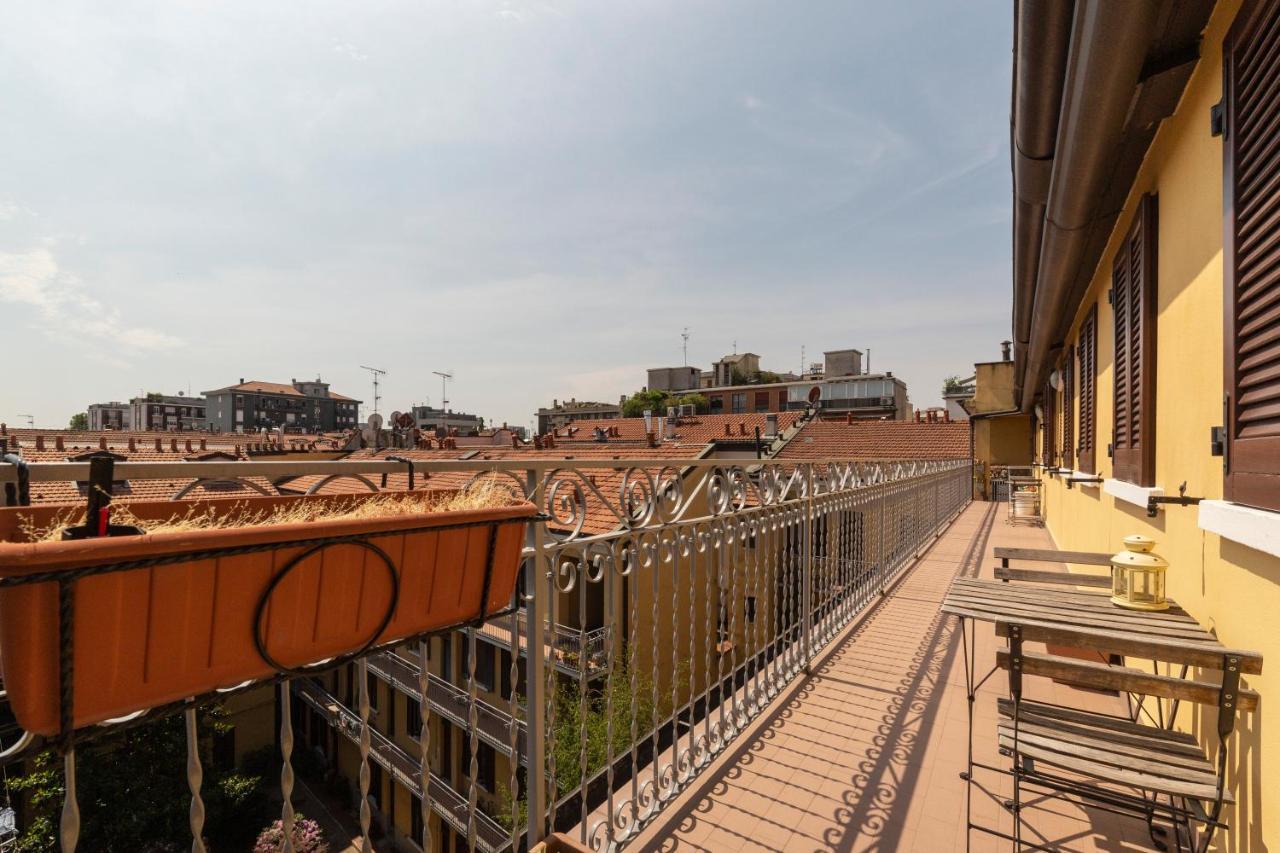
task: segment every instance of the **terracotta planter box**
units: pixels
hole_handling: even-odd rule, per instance
[[[60,507],[0,509],[0,579],[52,572],[52,579],[0,589],[0,651],[6,688],[17,720],[28,731],[46,735],[59,732],[59,577],[89,567],[105,567],[161,559],[166,563],[81,576],[73,582],[74,728],[80,727],[273,675],[278,670],[259,652],[259,645],[280,667],[295,668],[507,611],[514,591],[527,519],[536,512],[530,503],[493,509],[38,543],[20,542],[22,520],[46,523]],[[193,507],[225,513],[317,501],[347,505],[369,497],[349,496],[273,497],[135,504],[129,509],[140,518],[167,518]]]

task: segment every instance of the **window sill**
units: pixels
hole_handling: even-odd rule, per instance
[[[1103,484],[1103,491],[1121,501],[1146,509],[1148,505],[1148,499],[1153,496],[1164,496],[1163,487],[1144,487],[1108,477]]]
[[[1204,500],[1199,504],[1198,523],[1200,529],[1216,534],[1221,537],[1280,558],[1280,513],[1241,505],[1221,500]]]

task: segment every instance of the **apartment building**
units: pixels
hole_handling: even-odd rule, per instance
[[[1072,17],[1069,4],[1058,25],[1017,27],[1014,89],[1014,362],[978,370],[978,391],[992,413],[1014,409],[1013,419],[1033,418],[1045,524],[1059,548],[1115,554],[1129,534],[1148,535],[1168,563],[1167,594],[1229,648],[1257,649],[1269,658],[1280,656],[1274,615],[1280,608],[1280,257],[1276,252],[1280,191],[1275,121],[1280,62],[1280,1],[1183,3],[1174,16],[1156,19],[1160,4],[1094,4],[1095,15]],[[1280,781],[1280,770],[1260,757],[1280,751],[1280,707],[1269,701],[1234,736],[1233,803],[1221,817],[1232,828],[1223,849],[1261,850],[1280,836],[1280,811],[1262,805]],[[1218,741],[1213,717],[1181,716],[1177,723],[1204,744]],[[1268,696],[1278,682],[1274,673],[1251,677],[1249,686]]]
[[[255,432],[280,428],[290,432],[314,433],[356,428],[360,401],[331,391],[329,384],[319,379],[300,382],[293,378],[289,384],[254,380],[246,382],[242,377],[237,384],[204,392],[207,402],[209,427],[226,432]]]
[[[598,402],[578,401],[572,398],[565,401],[555,399],[550,407],[540,407],[536,414],[537,432],[543,435],[578,421],[614,419],[622,417],[622,404],[626,399],[624,394],[616,404]]]
[[[131,407],[129,403],[117,402],[91,403],[87,408],[87,429],[91,431],[120,430],[129,430],[131,425]]]
[[[432,435],[441,436],[450,434],[455,429],[458,436],[477,436],[483,428],[483,420],[478,415],[435,408],[425,405],[414,405],[411,410],[417,428]]]
[[[206,428],[206,399],[199,397],[189,397],[180,392],[175,395],[166,395],[159,393],[151,393],[130,399],[130,427],[135,430],[146,431],[179,431],[202,430]]]

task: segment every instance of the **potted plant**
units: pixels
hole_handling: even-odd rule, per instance
[[[74,508],[29,507],[0,509],[0,651],[9,699],[20,725],[36,734],[60,733],[60,695],[71,687],[72,729],[316,664],[341,662],[374,647],[481,620],[509,609],[532,505],[497,489],[486,498],[439,492],[223,499],[136,504],[115,511],[110,530],[142,529],[143,533],[59,541],[59,525],[75,524]],[[60,611],[70,605],[67,641],[71,667],[67,685],[60,682]]]

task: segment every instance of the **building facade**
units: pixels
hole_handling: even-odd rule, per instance
[[[616,419],[622,416],[622,404],[626,399],[625,394],[617,404],[571,400],[566,401],[554,400],[551,407],[540,408],[536,415],[538,434],[544,434],[566,426],[576,421]]]
[[[153,393],[130,399],[130,429],[142,431],[189,431],[206,429],[207,400],[200,397],[188,397],[180,393],[176,395]]]
[[[804,410],[814,399],[821,417],[842,418],[849,414],[859,418],[878,418],[905,419],[911,414],[906,384],[890,373],[845,377],[823,377],[762,384],[747,384],[703,389],[700,393],[707,397],[711,414],[737,414]]]
[[[1273,663],[1280,653],[1274,615],[1280,611],[1280,273],[1275,224],[1280,214],[1280,167],[1275,154],[1276,80],[1280,79],[1280,1],[1193,4],[1194,12],[1157,29],[1154,7],[1101,4],[1097,20],[1066,17],[1067,27],[1021,31],[1016,47],[1014,138],[1049,141],[1049,148],[1015,144],[1015,363],[1012,399],[1021,417],[1034,416],[1045,525],[1060,549],[1115,553],[1132,533],[1152,537],[1156,552],[1168,560],[1167,594],[1228,647],[1258,650]],[[1280,810],[1263,806],[1280,781],[1277,764],[1261,760],[1280,751],[1280,678],[1272,667],[1246,681],[1265,698],[1258,710],[1239,719],[1233,741],[1232,804],[1222,816],[1230,831],[1214,840],[1224,850],[1262,850],[1280,838]],[[1217,743],[1213,714],[1177,718],[1202,744]],[[1055,210],[1092,211],[1088,223],[1063,225]],[[1072,158],[1077,145],[1097,148],[1096,158]],[[1074,98],[1088,99],[1088,112],[1069,108]],[[1069,85],[1055,92],[1045,82],[1065,78]],[[1166,503],[1152,500],[1181,494],[1186,500]],[[1034,180],[1048,168],[1053,180]]]
[[[448,434],[450,430],[457,430],[457,434],[463,436],[473,436],[478,434],[483,427],[483,419],[478,415],[435,408],[423,405],[412,406],[411,412],[418,429],[438,436]]]
[[[328,383],[318,380],[300,382],[294,379],[288,384],[242,379],[237,384],[205,392],[209,426],[214,430],[226,432],[255,432],[280,428],[288,432],[314,433],[356,428],[360,401],[331,391]]]
[[[88,430],[93,431],[118,430],[126,430],[132,428],[131,407],[129,403],[117,402],[111,402],[90,404],[87,408]]]
[[[698,389],[702,372],[697,368],[692,366],[652,368],[647,371],[647,389],[674,392],[688,391]]]

